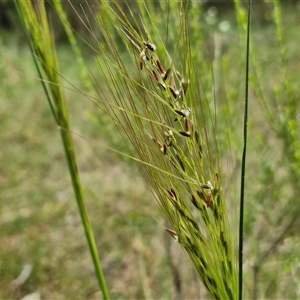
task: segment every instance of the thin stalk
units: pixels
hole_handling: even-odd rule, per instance
[[[74,144],[69,128],[69,124],[65,122],[64,127],[60,128],[61,137],[63,142],[64,149],[67,160],[69,171],[71,178],[81,219],[85,232],[86,237],[98,280],[98,282],[103,294],[103,298],[108,300],[109,298],[108,290],[106,284],[104,274],[102,269],[98,252],[93,231],[88,215],[84,199],[77,165],[76,161],[76,157],[74,149]]]
[[[30,1],[16,1],[15,3],[19,16],[28,39],[34,61],[40,80],[42,84],[56,122],[59,127],[69,171],[82,223],[95,269],[98,281],[103,294],[103,299],[109,299],[108,292],[98,253],[92,228],[88,215],[82,189],[76,158],[74,143],[70,130],[70,125],[68,111],[65,98],[59,76],[59,70],[57,58],[54,46],[50,27],[46,15],[46,11],[42,0],[35,10]]]
[[[244,214],[244,196],[245,184],[246,162],[247,144],[248,122],[248,107],[249,73],[250,46],[250,31],[251,9],[251,0],[248,0],[248,13],[247,28],[246,51],[246,64],[245,93],[244,116],[244,123],[243,125],[244,129],[243,142],[244,140],[243,149],[242,159],[241,178],[241,183],[240,206],[240,211],[239,232],[239,300],[242,300],[243,296],[243,236]]]

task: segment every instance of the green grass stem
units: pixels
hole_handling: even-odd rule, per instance
[[[244,240],[243,242],[244,217],[245,185],[246,163],[247,146],[248,124],[248,108],[249,86],[249,71],[250,49],[250,35],[251,13],[251,0],[248,0],[247,32],[246,47],[246,51],[245,82],[245,93],[244,116],[243,142],[242,164],[241,169],[241,182],[240,205],[240,209],[239,218],[240,216],[239,225],[239,300],[243,300],[243,250]]]
[[[59,128],[70,175],[82,223],[95,269],[98,282],[103,294],[103,299],[109,299],[109,296],[97,249],[91,224],[88,215],[77,165],[74,143],[70,129],[70,125],[68,111],[65,98],[59,76],[59,69],[51,32],[46,15],[46,10],[42,1],[34,8],[30,1],[16,1],[15,3],[22,23],[24,26],[29,42],[35,64],[53,114]]]

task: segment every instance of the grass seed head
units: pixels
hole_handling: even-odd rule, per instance
[[[155,44],[148,42],[150,41],[145,41],[144,44],[146,48],[153,52],[157,51],[156,50],[156,48]]]

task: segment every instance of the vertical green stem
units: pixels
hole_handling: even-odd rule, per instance
[[[109,296],[97,249],[93,232],[87,211],[83,195],[81,182],[78,170],[73,139],[70,130],[69,116],[59,76],[59,71],[57,58],[51,32],[48,21],[44,1],[40,1],[38,6],[35,9],[30,1],[15,0],[15,4],[21,21],[27,35],[29,44],[31,48],[34,61],[52,112],[57,123],[60,128],[60,132],[62,140],[73,187],[81,219],[92,258],[100,288],[103,294],[103,299],[108,300]]]
[[[65,123],[60,131],[66,156],[73,187],[76,197],[77,203],[85,233],[88,242],[89,248],[93,261],[98,281],[103,294],[103,299],[108,300],[109,298],[108,290],[106,284],[99,257],[92,228],[91,225],[84,200],[81,186],[79,174],[77,166],[75,153],[74,150],[73,140],[68,127],[68,123]]]
[[[244,141],[242,158],[241,179],[240,209],[239,234],[239,300],[242,300],[243,296],[243,235],[244,213],[244,197],[245,183],[246,163],[247,143],[248,121],[248,99],[249,77],[249,70],[250,48],[250,30],[251,8],[251,0],[248,0],[248,14],[247,29],[246,52],[246,63],[245,94],[244,117],[244,132],[243,139]]]

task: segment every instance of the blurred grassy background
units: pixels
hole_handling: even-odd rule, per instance
[[[101,295],[98,288],[69,179],[60,138],[36,75],[29,50],[19,28],[15,24],[16,18],[10,9],[9,16],[0,33],[0,111],[1,117],[0,146],[0,210],[0,299],[20,299],[28,294],[39,291],[42,299],[100,299]],[[199,285],[189,264],[183,253],[164,231],[164,223],[153,197],[139,174],[136,166],[105,148],[111,145],[111,140],[97,119],[104,117],[86,98],[74,91],[66,90],[80,169],[90,215],[112,299],[172,299],[176,298],[194,299],[206,296]],[[253,185],[248,184],[246,214],[246,287],[249,298],[257,289],[259,295],[266,298],[297,298],[299,294],[299,241],[296,222],[289,234],[280,244],[278,249],[262,262],[254,255],[272,244],[273,235],[281,230],[289,216],[280,217],[281,210],[272,210],[275,198],[268,191],[269,201],[262,205],[266,196],[261,192],[281,184],[278,198],[283,197],[289,188],[288,177],[283,168],[278,170],[281,154],[281,144],[268,124],[253,92],[251,96],[250,136],[251,140],[248,169],[248,179]],[[221,42],[220,68],[217,97],[227,110],[231,118],[226,125],[232,133],[231,144],[234,162],[231,180],[239,176],[239,151],[240,144],[243,85],[242,57],[234,11],[230,8],[208,2],[203,18],[204,29],[208,53],[214,49],[216,38]],[[268,2],[254,8],[253,38],[259,50],[261,67],[266,71],[264,86],[266,90],[272,91],[274,84],[280,84],[280,70],[275,29],[272,20],[272,8]],[[289,53],[289,69],[295,82],[299,79],[298,32],[299,5],[291,1],[284,10],[284,25]],[[58,30],[57,39],[63,77],[80,87],[77,69],[72,51]],[[17,285],[14,281],[27,263],[34,267],[25,283]],[[253,270],[257,263],[265,266],[263,274],[255,279]],[[179,272],[182,289],[181,295],[175,288],[176,271]],[[93,73],[97,74],[92,54],[89,63]],[[118,146],[123,147],[122,141],[114,139],[114,147]],[[263,213],[267,209],[273,217],[272,221]],[[277,176],[273,182],[268,181],[270,176]],[[282,221],[275,222],[276,216]],[[257,234],[261,230],[265,236]]]

